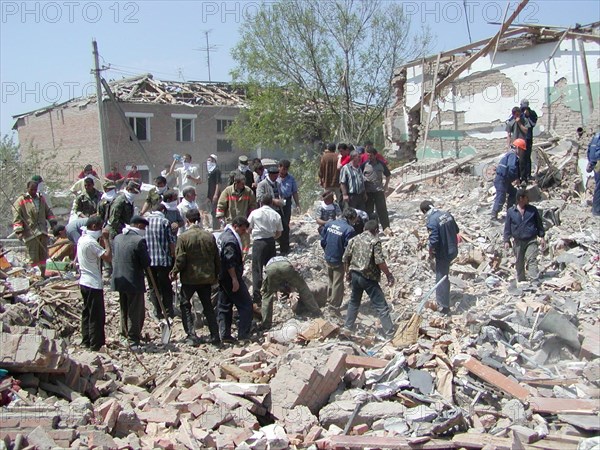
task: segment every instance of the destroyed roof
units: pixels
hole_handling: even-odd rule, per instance
[[[153,75],[148,73],[142,75],[109,82],[109,86],[118,100],[123,102],[132,103],[163,104],[197,106],[233,106],[242,107],[246,106],[246,93],[243,87],[235,86],[231,83],[190,81],[185,82],[160,80],[154,79]],[[96,101],[96,94],[85,97],[73,98],[61,103],[57,103],[35,110],[13,116],[14,120],[32,115],[40,115],[59,107],[70,106],[82,106]]]
[[[577,24],[573,27],[569,28],[545,25],[529,24],[511,24],[508,28],[502,35],[498,43],[497,51],[513,50],[517,48],[525,48],[544,43],[562,40],[567,37],[586,40],[592,40],[596,42],[600,42],[600,22],[595,22],[587,25],[583,25]],[[451,59],[455,56],[466,55],[470,55],[485,46],[492,40],[496,38],[496,34],[494,36],[440,53],[442,60],[439,62],[443,63],[445,58]],[[400,70],[420,65],[424,62],[435,61],[437,54],[435,54],[407,62],[396,69],[397,74]]]

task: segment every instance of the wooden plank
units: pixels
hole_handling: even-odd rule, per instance
[[[436,89],[440,90],[456,79],[463,72],[470,67],[473,62],[488,52],[494,41],[492,37],[484,47],[465,61],[444,79],[439,84]],[[525,7],[529,0],[521,0],[520,3],[508,19],[502,26],[500,30],[496,36],[502,36],[509,26]],[[430,96],[434,95],[433,91],[426,94],[423,100],[425,102],[429,101]],[[416,105],[411,108],[410,112],[414,112],[419,109],[420,105],[418,102]]]
[[[530,390],[495,370],[483,364],[471,356],[461,364],[472,373],[480,378],[523,402],[527,401],[530,394]]]
[[[592,94],[590,81],[588,68],[587,63],[584,43],[582,39],[578,39],[579,51],[580,58],[582,66],[582,71],[585,85],[589,108],[588,112],[590,116],[593,114],[594,108],[593,96]]]
[[[431,118],[433,105],[438,77],[439,68],[441,56],[440,52],[437,57],[436,63],[434,71],[434,76],[431,93],[432,93],[429,103],[429,109],[427,117],[427,120],[425,124],[425,128],[423,144],[423,152],[425,152]]]
[[[316,444],[319,449],[354,449],[371,448],[394,449],[421,449],[425,450],[446,449],[452,449],[457,447],[450,441],[438,439],[434,439],[421,443],[416,442],[412,439],[404,437],[388,437],[366,436],[341,436],[333,436],[317,441]]]
[[[248,372],[232,364],[226,363],[222,363],[220,366],[223,371],[237,379],[239,381],[243,383],[247,382],[252,383],[258,376],[252,372]]]
[[[371,357],[367,357],[352,355],[346,356],[346,365],[349,367],[359,367],[371,369],[376,369],[386,367],[389,361],[384,359]]]
[[[159,398],[164,392],[171,387],[173,383],[180,379],[181,375],[191,366],[192,362],[188,362],[181,365],[173,371],[171,375],[161,383],[153,390],[151,395],[155,398]]]
[[[551,414],[566,413],[596,413],[599,409],[599,405],[598,400],[576,399],[554,398],[532,397],[529,399],[530,405],[534,412]]]
[[[464,158],[458,159],[451,163],[446,164],[444,167],[434,170],[426,174],[420,174],[410,177],[408,177],[405,181],[401,183],[395,188],[393,193],[395,194],[401,191],[405,188],[411,185],[420,183],[427,180],[438,177],[442,175],[458,168],[474,159],[479,156],[480,157],[482,155],[471,155]]]

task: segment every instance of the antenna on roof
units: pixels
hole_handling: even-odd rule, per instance
[[[472,44],[472,39],[471,34],[469,20],[470,22],[469,13],[468,15],[466,0],[463,0],[463,4],[465,11],[465,17],[467,30],[469,38],[470,44]]]
[[[210,56],[210,52],[212,51],[214,52],[218,50],[218,46],[214,46],[209,45],[209,33],[213,31],[212,30],[211,28],[210,30],[204,31],[206,42],[206,46],[194,50],[207,52],[206,53],[206,59],[208,70],[208,81],[211,82],[211,77]]]

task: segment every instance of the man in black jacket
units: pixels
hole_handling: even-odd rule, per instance
[[[541,217],[537,208],[529,204],[527,190],[521,189],[516,193],[517,204],[509,209],[507,213],[504,230],[504,245],[507,250],[510,245],[510,238],[513,237],[513,246],[516,259],[516,263],[517,281],[525,281],[525,266],[527,265],[528,276],[533,281],[537,281],[539,276],[537,261],[538,251],[538,245],[537,238],[540,237],[542,250],[544,249],[546,244],[544,239],[545,233]]]
[[[249,225],[248,220],[241,215],[233,219],[232,223],[227,225],[218,240],[221,264],[219,276],[219,289],[217,309],[217,317],[221,342],[232,342],[231,329],[234,304],[239,313],[238,331],[238,340],[249,339],[252,321],[252,300],[247,287],[242,277],[243,271],[242,243],[241,239],[247,232]]]
[[[121,334],[128,342],[133,351],[140,351],[141,333],[144,321],[145,313],[144,294],[146,289],[144,276],[146,268],[150,267],[150,259],[145,238],[145,229],[149,222],[140,216],[133,216],[129,225],[125,225],[124,230],[113,239],[113,256],[112,289],[119,292],[119,296],[121,327]]]

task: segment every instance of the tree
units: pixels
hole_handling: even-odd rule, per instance
[[[392,94],[391,83],[395,68],[407,60],[412,60],[427,52],[430,36],[426,27],[411,35],[409,19],[403,12],[401,3],[376,0],[370,1],[338,0],[284,0],[276,3],[264,3],[251,17],[247,17],[241,28],[241,39],[232,51],[232,55],[238,62],[238,66],[232,73],[234,79],[248,83],[248,98],[249,106],[231,128],[231,136],[243,145],[273,144],[282,146],[299,142],[311,144],[316,140],[336,140],[350,142],[360,142],[376,128],[380,127],[384,111]]]

